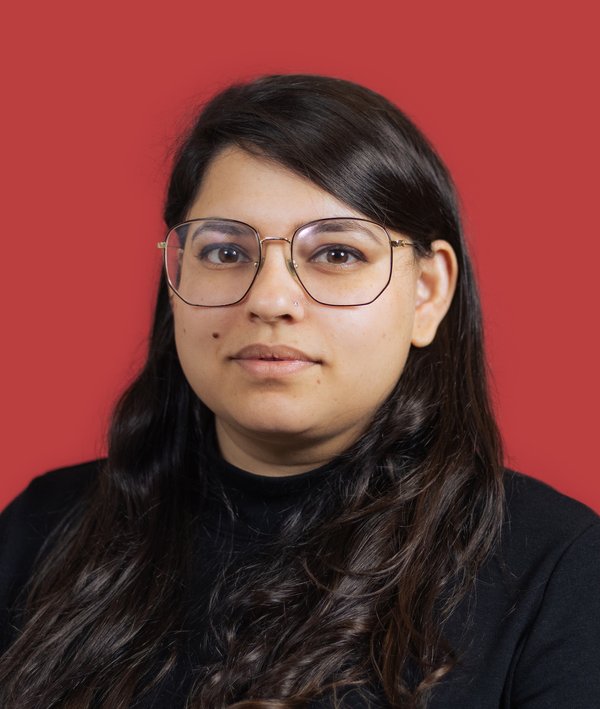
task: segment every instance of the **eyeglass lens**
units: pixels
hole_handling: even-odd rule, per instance
[[[292,240],[291,256],[294,269],[301,283],[312,298],[321,303],[332,305],[359,305],[371,302],[384,290],[390,280],[392,259],[390,240],[383,227],[365,220],[349,219],[326,219],[310,223],[297,231]],[[259,268],[261,248],[258,235],[249,225],[231,220],[202,219],[184,223],[171,230],[167,237],[165,261],[169,282],[183,300],[193,305],[218,306],[233,304],[241,300],[250,288]]]

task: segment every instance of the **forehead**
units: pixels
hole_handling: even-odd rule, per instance
[[[335,217],[362,217],[366,216],[344,203],[306,178],[300,176],[273,160],[255,155],[236,147],[228,147],[219,153],[208,166],[193,203],[188,212],[187,218],[214,217],[237,219],[253,225],[261,231],[265,229],[289,230],[316,219]]]

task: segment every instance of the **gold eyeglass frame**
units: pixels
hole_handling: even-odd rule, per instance
[[[286,262],[291,275],[297,279],[303,289],[312,300],[320,304],[332,307],[356,307],[373,303],[387,288],[391,280],[393,268],[393,249],[398,247],[415,246],[414,242],[403,239],[392,239],[386,227],[377,222],[362,218],[340,216],[313,220],[298,227],[289,238],[278,236],[268,236],[261,238],[260,232],[249,224],[240,220],[216,217],[203,217],[186,220],[175,225],[168,230],[164,240],[157,243],[157,248],[163,251],[163,266],[168,285],[183,302],[194,307],[226,307],[240,303],[249,293],[264,263],[264,256],[263,243],[271,241],[284,241],[290,245],[290,258]],[[365,302],[344,304],[324,302],[313,296],[303,282],[297,270],[297,265],[293,259],[293,243],[295,236],[301,231],[318,223],[341,220],[348,221],[355,221],[373,225],[383,230],[387,237],[390,245],[390,267],[387,281],[375,297]],[[171,281],[167,264],[167,255],[168,241],[170,234],[180,228],[194,223],[213,220],[237,224],[247,227],[256,235],[259,250],[258,261],[254,261],[255,273],[248,287],[240,298],[232,303],[207,305],[189,302],[181,295]]]

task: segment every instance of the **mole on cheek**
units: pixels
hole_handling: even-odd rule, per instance
[[[218,339],[219,338],[219,334],[218,332],[214,332],[213,331],[212,336],[214,339]]]

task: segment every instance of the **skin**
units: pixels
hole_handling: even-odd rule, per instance
[[[455,252],[446,241],[433,241],[433,257],[416,260],[412,247],[395,249],[391,283],[378,299],[369,305],[350,307],[324,306],[312,300],[288,269],[289,245],[282,241],[266,242],[264,264],[244,301],[227,307],[204,308],[187,305],[171,292],[177,352],[186,377],[197,396],[215,413],[217,438],[223,456],[228,462],[256,474],[277,476],[300,473],[322,465],[350,446],[361,434],[400,378],[411,346],[422,347],[430,343],[451,302],[458,270]],[[213,159],[186,218],[217,217],[241,220],[257,228],[261,236],[290,236],[298,226],[321,217],[365,216],[279,164],[231,146]],[[254,355],[244,358],[239,352],[251,345],[284,346],[302,351],[309,361],[289,356],[285,362],[266,362]],[[403,238],[391,232],[392,238]]]

